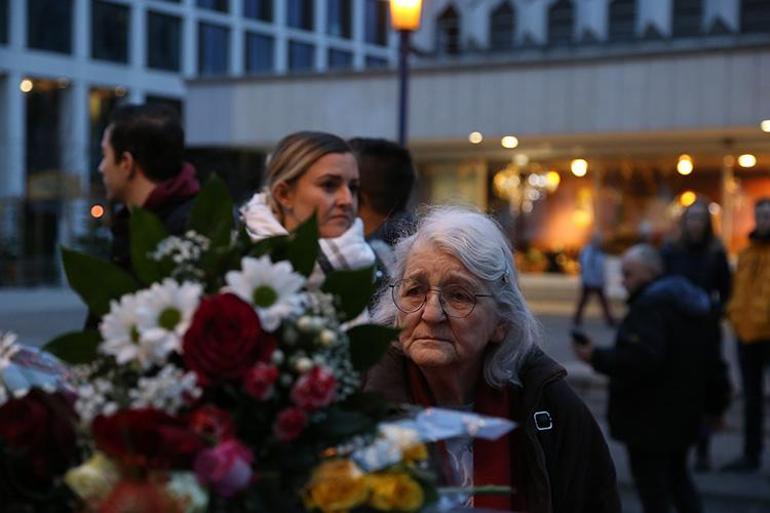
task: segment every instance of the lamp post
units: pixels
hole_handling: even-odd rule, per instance
[[[390,0],[391,25],[399,34],[399,100],[398,123],[398,143],[405,147],[407,138],[408,98],[408,61],[411,33],[419,28],[422,0]]]

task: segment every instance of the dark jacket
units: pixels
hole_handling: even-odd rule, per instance
[[[730,270],[725,249],[719,239],[709,238],[705,242],[698,244],[681,241],[664,246],[661,250],[661,256],[663,260],[666,274],[671,275],[680,275],[686,277],[695,285],[705,290],[709,295],[716,310],[720,314],[727,303],[730,292]]]
[[[522,458],[527,489],[526,494],[530,513],[607,513],[621,511],[613,463],[603,436],[591,413],[565,382],[566,371],[537,348],[533,351],[520,372],[522,386],[511,385],[516,420],[523,424],[524,441],[522,454],[514,454],[511,458]],[[393,349],[366,375],[364,390],[381,392],[388,400],[399,403],[414,403],[407,386],[405,358],[398,350]],[[538,430],[535,418],[537,412],[547,412],[551,420],[551,429]],[[547,428],[544,414],[539,413],[540,428]]]
[[[703,414],[720,415],[727,406],[729,391],[718,345],[704,333],[709,327],[708,319],[711,303],[705,292],[680,276],[669,276],[652,281],[629,298],[629,309],[619,328],[614,348],[598,348],[593,352],[592,364],[596,370],[610,377],[608,417],[612,436],[635,448],[662,450],[681,449],[694,442]]]

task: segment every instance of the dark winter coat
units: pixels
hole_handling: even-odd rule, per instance
[[[709,328],[708,317],[712,305],[705,292],[680,276],[668,276],[651,282],[630,297],[628,313],[620,325],[614,348],[596,348],[592,358],[593,368],[610,377],[608,417],[612,437],[638,449],[680,449],[694,442],[703,414],[721,415],[729,399],[729,388],[718,345],[703,333]]]
[[[537,348],[530,356],[519,373],[523,386],[511,385],[514,420],[521,423],[524,430],[522,454],[512,454],[512,459],[523,459],[529,513],[608,513],[621,511],[613,462],[603,436],[591,413],[564,380],[567,371]],[[388,400],[399,403],[415,403],[408,389],[406,374],[406,358],[393,348],[366,376],[364,390],[381,392]]]

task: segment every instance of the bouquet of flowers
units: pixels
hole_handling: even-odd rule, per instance
[[[98,328],[65,334],[48,344],[45,349],[70,365],[69,386],[20,389],[4,398],[0,419],[17,419],[34,412],[39,431],[51,429],[50,417],[63,426],[57,433],[39,433],[39,444],[24,440],[25,427],[3,420],[0,432],[0,450],[31,465],[30,474],[44,479],[62,475],[80,510],[105,512],[144,511],[303,511],[343,512],[354,509],[418,511],[437,498],[429,474],[425,470],[426,449],[416,438],[377,429],[388,405],[359,391],[360,374],[377,361],[397,334],[393,329],[360,322],[373,291],[373,269],[330,273],[319,289],[307,285],[318,255],[318,232],[313,218],[291,234],[254,243],[244,231],[234,231],[232,202],[222,181],[213,178],[198,196],[192,210],[189,231],[183,236],[168,236],[160,222],[146,210],[133,209],[130,221],[132,268],[131,273],[106,261],[65,249],[62,258],[70,284],[99,319]],[[384,445],[387,457],[364,469],[351,455]],[[41,449],[49,452],[39,457],[29,457]]]

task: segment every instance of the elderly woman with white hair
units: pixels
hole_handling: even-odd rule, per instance
[[[382,294],[374,311],[376,320],[402,328],[399,339],[379,364],[366,375],[365,390],[381,392],[388,400],[419,405],[457,408],[510,419],[520,424],[519,428],[495,441],[453,439],[438,448],[445,482],[463,486],[510,485],[511,494],[472,496],[472,506],[535,513],[558,512],[620,512],[614,468],[605,440],[590,412],[564,381],[566,371],[538,349],[540,330],[519,290],[511,249],[498,225],[484,214],[460,207],[435,207],[421,219],[414,234],[400,241],[395,248],[398,263],[389,294]]]

